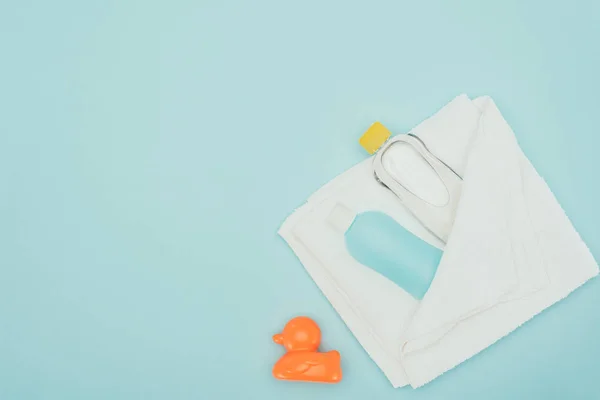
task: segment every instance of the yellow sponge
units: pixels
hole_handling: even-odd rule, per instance
[[[360,145],[370,154],[374,154],[388,139],[391,135],[390,131],[384,126],[380,122],[376,122],[371,125],[367,131],[363,134],[359,140]]]

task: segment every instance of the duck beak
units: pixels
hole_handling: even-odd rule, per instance
[[[273,341],[278,344],[283,344],[283,335],[281,334],[277,334],[273,336]]]

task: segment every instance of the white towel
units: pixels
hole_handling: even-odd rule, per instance
[[[415,387],[425,384],[491,345],[546,308],[563,298],[598,273],[598,266],[543,179],[537,173],[518,145],[513,133],[489,96],[471,100],[463,94],[411,131],[424,141],[430,151],[463,177],[462,193],[454,224],[435,276],[428,291],[419,303],[391,282],[358,264],[342,252],[343,240],[323,225],[338,203],[358,213],[362,208],[381,208],[412,232],[434,245],[441,247],[402,207],[392,195],[374,184],[369,159],[336,178],[313,196],[284,222],[279,231],[362,345],[396,387],[408,384]]]

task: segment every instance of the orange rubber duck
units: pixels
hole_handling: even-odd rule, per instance
[[[339,352],[335,350],[323,353],[317,351],[321,338],[321,332],[319,327],[311,318],[301,316],[292,319],[285,326],[282,333],[273,336],[273,341],[278,344],[283,345],[287,351],[274,365],[273,374],[275,378],[285,380],[336,383],[342,380],[341,361]]]

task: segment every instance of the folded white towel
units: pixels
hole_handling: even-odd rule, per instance
[[[339,205],[355,214],[372,208],[385,212],[416,235],[439,247],[444,246],[420,225],[391,193],[374,182],[370,158],[339,176],[316,193],[283,223],[280,232],[359,341],[396,387],[406,385],[421,386],[481,351],[598,274],[598,266],[543,179],[537,173],[519,147],[512,131],[491,99],[487,97],[471,100],[463,94],[411,131],[423,141],[431,152],[463,177],[462,192],[453,227],[431,286],[421,301],[417,301],[387,279],[358,263],[347,254],[340,230],[331,228],[331,215],[338,215]]]

